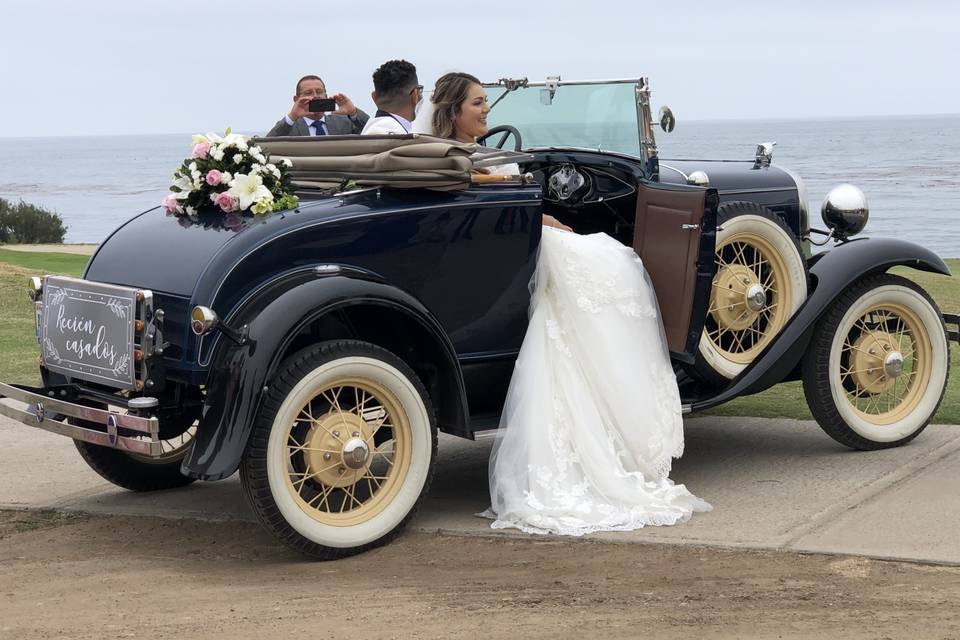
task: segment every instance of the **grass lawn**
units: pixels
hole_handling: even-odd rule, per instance
[[[77,276],[81,274],[88,257],[75,254],[18,252],[0,249],[0,381],[37,384],[39,380],[37,359],[39,354],[35,338],[33,305],[26,296],[26,282],[30,276],[54,273]],[[735,415],[811,419],[800,383],[792,382],[779,385],[763,393],[738,399],[707,412],[716,415]],[[944,312],[960,312],[960,278],[949,278],[898,267],[894,272],[916,281],[930,293]],[[955,344],[951,350],[951,378],[940,410],[934,421],[938,423],[960,424],[960,350]],[[946,261],[953,274],[960,277],[960,258]]]
[[[89,256],[61,253],[33,253],[0,249],[0,381],[39,385],[38,357],[39,351],[35,335],[35,318],[33,304],[26,295],[29,276],[51,274],[80,276]]]
[[[811,419],[800,381],[781,384],[759,394],[743,397],[705,412],[714,415],[776,417],[786,417],[802,419]],[[895,268],[890,272],[916,281],[934,298],[943,313],[960,313],[960,259],[951,259],[946,261],[954,277],[950,278],[905,268]],[[933,422],[939,424],[960,424],[960,348],[952,342],[950,376],[943,401]]]

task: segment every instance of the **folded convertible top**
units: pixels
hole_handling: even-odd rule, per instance
[[[294,186],[300,188],[335,189],[348,179],[359,186],[426,187],[436,189],[461,189],[469,187],[474,163],[470,157],[480,149],[479,145],[460,143],[446,139],[418,134],[402,135],[362,136],[352,135],[309,137],[288,137],[258,138],[253,141],[269,154],[272,162],[288,158],[292,164],[290,172]]]

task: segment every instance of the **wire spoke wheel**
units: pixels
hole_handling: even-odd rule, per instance
[[[736,363],[749,364],[787,322],[792,304],[792,292],[788,284],[788,268],[785,261],[767,239],[751,233],[745,233],[732,238],[716,250],[716,272],[711,291],[709,312],[704,331],[711,344],[725,358]]]
[[[933,364],[932,344],[917,314],[903,305],[887,304],[872,307],[855,320],[843,342],[838,374],[848,403],[864,418],[878,425],[896,423],[915,409],[930,381]]]
[[[179,434],[160,440],[161,455],[154,457],[128,451],[106,447],[75,440],[75,445],[85,462],[102,477],[116,485],[132,491],[144,492],[177,488],[191,484],[195,479],[184,475],[180,472],[181,462],[194,444],[197,428],[196,423],[192,423]]]
[[[166,439],[160,440],[161,454],[157,457],[153,457],[131,452],[126,452],[130,457],[146,464],[168,464],[182,459],[193,444],[196,436],[197,428],[196,424],[193,424],[185,431],[179,435]]]
[[[699,357],[692,372],[698,379],[721,385],[735,377],[758,356],[782,329],[806,298],[807,290],[806,262],[793,233],[776,214],[758,205],[741,202],[726,204],[721,210],[716,242],[715,271],[699,346]]]
[[[287,545],[317,559],[333,559],[357,553],[389,541],[409,521],[428,489],[437,445],[436,423],[430,397],[415,371],[394,354],[373,344],[354,340],[319,342],[284,359],[259,413],[240,468],[242,485],[249,503],[262,523]]]
[[[820,321],[803,362],[803,389],[812,413],[823,430],[837,441],[852,448],[867,450],[901,445],[916,437],[933,418],[945,392],[949,371],[949,349],[940,311],[926,292],[914,283],[898,276],[882,274],[864,279],[840,295]]]
[[[303,406],[294,422],[289,425],[286,441],[287,455],[287,488],[304,511],[319,522],[336,525],[348,525],[366,520],[382,510],[399,488],[410,465],[410,426],[395,397],[384,387],[371,380],[344,379],[323,388]]]

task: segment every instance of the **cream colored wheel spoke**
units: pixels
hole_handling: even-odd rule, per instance
[[[911,411],[919,401],[923,391],[916,383],[918,376],[929,377],[930,347],[922,323],[910,308],[896,304],[889,304],[867,309],[853,322],[842,348],[848,355],[848,362],[860,362],[860,367],[840,365],[840,381],[845,384],[850,383],[854,386],[851,403],[860,415],[879,425],[893,423]],[[888,374],[885,363],[890,354],[899,354],[902,363],[899,372]],[[918,338],[923,338],[924,349],[919,358],[917,352]]]
[[[712,284],[707,325],[703,335],[719,355],[730,362],[748,364],[766,346],[787,322],[792,304],[789,288],[789,269],[785,260],[766,237],[750,232],[736,234],[716,250],[717,271]],[[753,307],[750,296],[761,287],[764,298],[761,304]]]
[[[397,494],[410,467],[411,427],[398,399],[384,386],[372,380],[350,378],[318,390],[297,415],[302,417],[289,426],[286,440],[288,459],[287,487],[304,512],[319,523],[343,525],[362,522],[381,512]],[[313,402],[323,403],[325,414],[318,415]]]

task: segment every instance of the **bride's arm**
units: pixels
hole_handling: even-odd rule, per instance
[[[554,217],[550,215],[545,213],[542,217],[544,226],[554,227],[564,231],[573,232],[572,228],[562,223]]]

